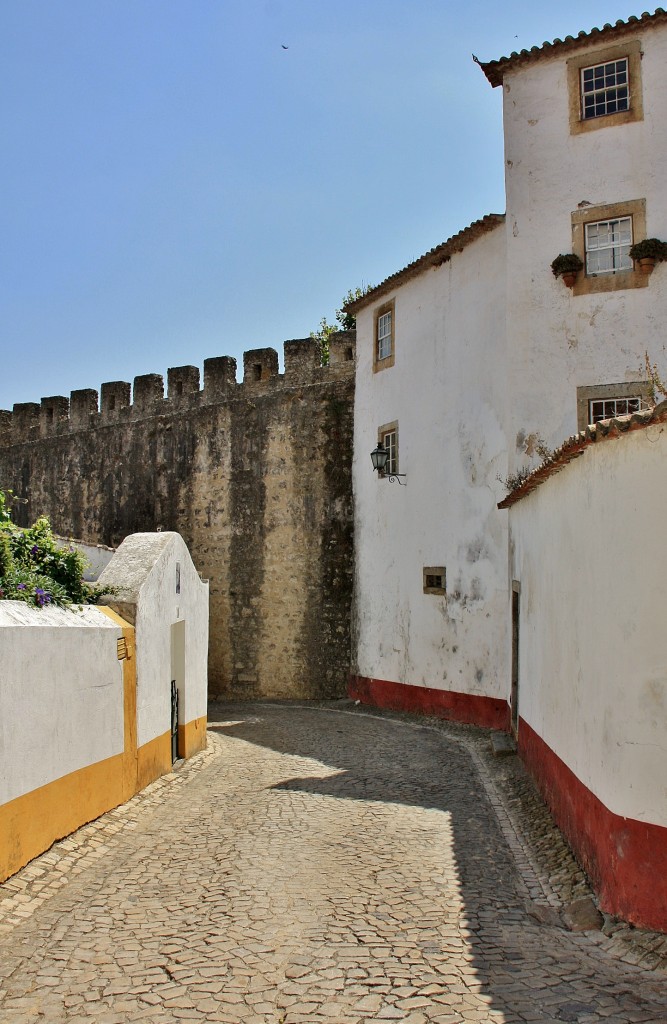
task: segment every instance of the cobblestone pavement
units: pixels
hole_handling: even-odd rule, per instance
[[[390,718],[315,708],[250,705],[213,708],[208,750],[128,803],[60,843],[0,887],[0,1021],[4,1024],[109,1024],[202,1021],[235,1024],[390,1024],[510,1024],[514,1022],[667,1022],[667,975],[621,962],[602,933],[571,933],[557,926],[558,893],[516,827],[517,820],[480,752],[477,734],[461,728],[436,729]]]

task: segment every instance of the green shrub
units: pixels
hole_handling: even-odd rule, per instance
[[[72,546],[64,547],[54,536],[48,519],[42,516],[28,529],[23,530],[12,524],[7,499],[11,492],[0,492],[0,599],[17,600],[43,607],[51,603],[61,605],[94,603],[100,595],[111,591],[88,584],[83,578],[87,562],[84,555]]]
[[[655,238],[647,238],[636,243],[630,248],[629,253],[630,258],[634,261],[647,258],[651,258],[659,261],[663,261],[667,259],[667,243]]]
[[[554,276],[558,277],[566,273],[578,273],[583,267],[583,263],[580,257],[574,253],[569,253],[565,254],[560,254],[551,262],[551,268]]]

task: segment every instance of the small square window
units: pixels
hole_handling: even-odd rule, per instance
[[[572,252],[579,256],[584,265],[584,272],[578,275],[572,290],[574,296],[625,289],[648,287],[650,277],[635,270],[629,252],[634,240],[647,237],[646,199],[637,199],[596,206],[583,204],[571,214],[572,234]]]
[[[626,398],[612,398],[593,400],[589,402],[589,423],[593,424],[603,420],[624,416],[641,410],[642,405],[642,401],[640,396]]]
[[[614,45],[578,54],[567,61],[568,98],[570,131],[573,135],[643,120],[643,101],[641,60],[642,56],[640,39],[626,39]]]
[[[374,328],[374,345],[373,368],[375,372],[394,365],[395,343],[395,304],[393,300],[380,307],[375,311]]]
[[[631,414],[649,407],[651,399],[651,384],[646,381],[635,381],[577,387],[577,429],[582,431],[589,425],[608,419]]]
[[[581,69],[581,115],[583,119],[602,116],[629,110],[628,65],[628,57],[618,60],[587,67]]]
[[[423,591],[425,594],[446,595],[446,569],[442,566],[434,567],[423,567]]]

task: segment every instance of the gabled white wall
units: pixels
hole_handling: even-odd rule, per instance
[[[503,522],[495,507],[504,490],[495,478],[505,470],[504,408],[506,389],[504,319],[504,232],[502,224],[438,268],[425,271],[395,291],[395,366],[373,373],[374,304],[358,314],[354,464],[356,575],[356,673],[373,678],[470,693],[503,696],[505,687],[498,675],[499,653],[506,645],[505,604],[507,557]],[[376,444],[379,425],[398,420],[400,471],[407,474],[406,487],[378,478],[372,470],[369,454]],[[448,598],[423,594],[422,569],[430,565],[446,566]]]
[[[153,533],[134,534],[125,539],[100,578],[100,584],[119,587],[121,591],[107,602],[128,614],[123,605],[133,608],[137,650],[137,731],[139,747],[169,732],[171,723],[170,687],[172,676],[172,625],[185,620],[185,687],[179,690],[179,723],[184,724],[206,716],[207,705],[208,584],[201,581],[185,544],[179,534],[172,532]],[[180,565],[180,593],[177,593],[177,565]]]

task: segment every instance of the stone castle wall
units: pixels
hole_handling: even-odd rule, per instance
[[[161,375],[135,377],[133,390],[126,381],[102,384],[100,406],[96,390],[83,390],[14,407],[13,412],[0,411],[0,489],[11,488],[20,499],[13,517],[24,526],[41,514],[48,515],[57,534],[114,546],[133,531],[177,530],[187,542],[199,573],[210,581],[209,693],[227,699],[266,697],[330,697],[344,694],[350,660],[349,631],[353,562],[351,465],[354,379],[354,331],[333,337],[329,367],[320,367],[317,344],[310,339],[284,343],[285,373],[278,374],[278,355],[272,348],[245,352],[243,384],[236,383],[236,360],[226,356],[204,362],[204,388],[200,391],[199,368],[190,366],[169,369],[166,398]]]

